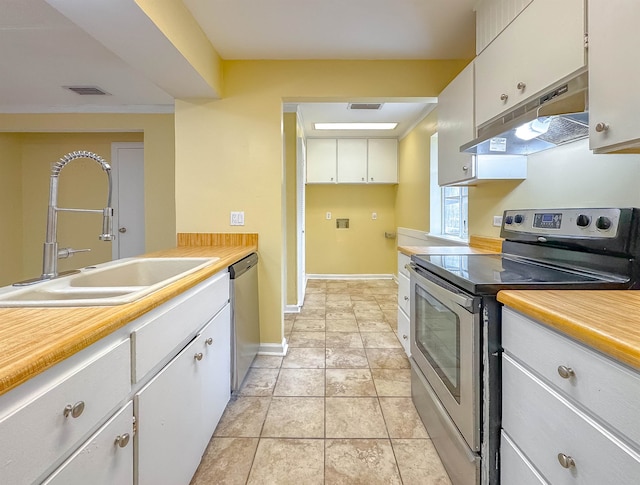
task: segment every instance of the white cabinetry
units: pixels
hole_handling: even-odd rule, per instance
[[[640,64],[636,59],[638,46],[640,46],[640,30],[637,25],[640,14],[640,3],[636,1],[622,0],[591,0],[589,4],[589,74],[590,148],[596,153],[603,153],[632,148],[635,153],[640,152],[640,129],[637,120],[640,109],[640,97],[637,93],[637,87],[640,83]]]
[[[42,485],[111,485],[115,484],[124,485],[133,484],[133,403],[129,402],[99,430],[51,476]]]
[[[393,184],[397,183],[397,161],[398,143],[396,139],[313,139],[307,139],[307,183],[349,183]]]
[[[637,402],[640,395],[640,374],[562,335],[535,321],[505,307],[503,311],[502,334],[504,351],[503,358],[503,436],[509,438],[501,443],[502,483],[508,483],[515,470],[533,470],[530,482],[535,483],[538,475],[549,483],[567,484],[636,483],[640,473],[640,425],[637,419]]]
[[[306,158],[307,168],[306,172],[307,178],[307,183],[336,183],[337,179],[337,139],[307,139],[307,154]]]
[[[475,138],[474,103],[474,64],[470,63],[438,96],[438,182],[439,186],[474,184],[484,180],[515,179],[525,179],[527,172],[527,160],[526,156],[484,155],[478,156],[460,152],[460,146]]]
[[[228,400],[230,391],[229,364],[230,360],[229,331],[230,310],[228,305],[203,329],[201,333],[149,382],[135,397],[136,413],[139,417],[137,439],[138,459],[138,484],[189,483]]]
[[[337,139],[337,179],[339,183],[366,183],[367,179],[367,139]]]
[[[410,282],[409,273],[404,266],[410,263],[410,257],[398,251],[398,313],[397,332],[398,338],[408,356],[410,356],[410,343],[409,339],[410,331],[410,301],[411,297],[410,292]]]
[[[477,127],[520,103],[585,68],[586,64],[586,51],[584,46],[585,24],[585,11],[584,0],[534,0],[475,60],[476,98],[475,113]]]

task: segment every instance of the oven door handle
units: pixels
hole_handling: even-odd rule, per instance
[[[426,287],[431,294],[444,300],[449,300],[455,303],[464,309],[471,313],[475,313],[479,312],[479,306],[480,299],[471,297],[466,295],[452,285],[437,281],[426,277],[417,272],[415,264],[408,264],[404,266],[410,273],[422,286]]]

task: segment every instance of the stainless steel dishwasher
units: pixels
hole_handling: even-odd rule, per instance
[[[231,286],[230,290],[232,327],[231,332],[231,388],[232,392],[238,391],[258,351],[260,343],[259,312],[258,283],[258,274],[257,270],[258,258],[257,253],[253,253],[229,267]]]

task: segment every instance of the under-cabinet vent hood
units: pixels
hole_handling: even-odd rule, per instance
[[[460,151],[474,154],[509,155],[526,155],[588,137],[588,77],[586,72],[576,77],[547,91],[544,95],[535,97],[502,115],[497,119],[478,128],[478,138],[460,147]]]

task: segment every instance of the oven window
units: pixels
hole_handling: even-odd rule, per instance
[[[452,311],[422,288],[416,285],[415,290],[416,344],[419,349],[458,403],[460,402],[460,323],[458,315]]]

